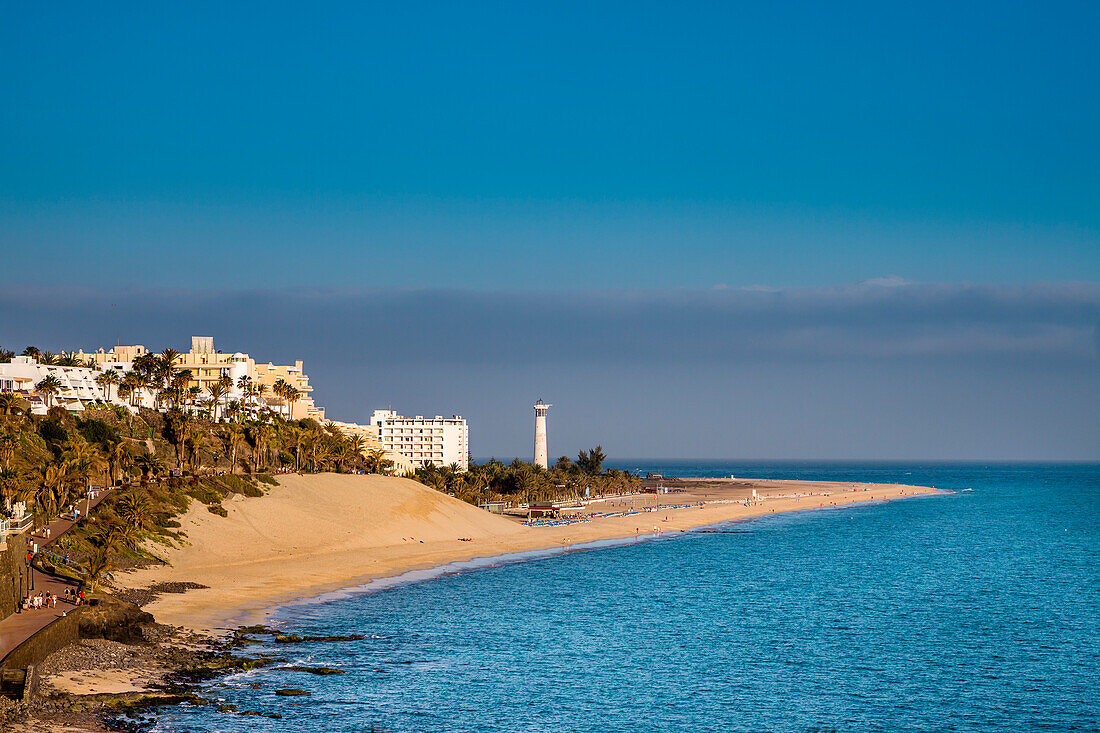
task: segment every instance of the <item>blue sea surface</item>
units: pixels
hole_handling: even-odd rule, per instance
[[[162,717],[157,729],[168,731],[450,731],[1100,731],[1100,464],[990,464],[625,462],[617,467],[674,474],[920,483],[956,493],[861,506],[790,513],[665,538],[515,562],[283,609],[277,621],[298,634],[364,634],[363,641],[251,647],[247,654],[278,654],[294,664],[337,667],[348,674],[324,676],[268,669],[235,675],[207,688],[206,695],[242,709],[281,714],[280,720],[218,713],[211,706],[177,707]],[[309,690],[310,697],[279,698],[274,691],[287,686]]]

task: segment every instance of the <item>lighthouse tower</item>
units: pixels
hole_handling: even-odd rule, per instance
[[[535,416],[534,452],[533,461],[534,463],[544,468],[548,468],[547,436],[546,425],[546,418],[547,412],[551,405],[543,402],[540,398],[534,406]]]

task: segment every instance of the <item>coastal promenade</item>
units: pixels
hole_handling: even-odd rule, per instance
[[[4,666],[3,662],[11,652],[35,634],[57,619],[63,617],[76,607],[72,600],[82,585],[78,582],[52,575],[31,567],[31,588],[23,590],[25,596],[47,591],[58,598],[57,606],[52,608],[26,609],[12,613],[0,621],[0,667]],[[33,543],[37,543],[41,553],[78,523],[72,519],[58,518],[48,524],[49,538],[45,536],[45,527],[40,530],[23,535],[10,537],[8,541],[19,544],[16,549],[29,554]],[[106,497],[110,490],[93,489],[98,492],[95,500],[81,500],[79,507],[82,512],[81,522]],[[73,595],[66,596],[66,589]]]

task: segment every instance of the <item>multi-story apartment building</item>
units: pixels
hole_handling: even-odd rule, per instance
[[[313,418],[321,422],[325,420],[324,408],[315,405],[312,395],[313,388],[309,383],[308,377],[304,373],[302,360],[296,360],[294,365],[281,365],[252,363],[252,377],[256,383],[267,385],[269,394],[276,383],[281,379],[297,389],[300,394],[299,400],[289,405],[276,398],[280,410],[284,415],[289,410],[291,419]]]
[[[362,451],[364,456],[374,450],[382,451],[384,458],[393,464],[391,471],[394,475],[400,476],[414,471],[416,467],[408,456],[386,449],[380,438],[380,427],[375,425],[369,425],[329,420],[327,424],[347,436],[359,437],[363,439],[364,445]]]
[[[104,390],[95,380],[102,370],[85,367],[56,366],[40,364],[34,358],[26,356],[14,356],[9,363],[0,363],[0,392],[14,392],[25,397],[30,404],[32,414],[46,414],[48,401],[38,394],[35,385],[51,375],[57,379],[60,385],[57,394],[51,396],[49,401],[52,406],[59,406],[72,411],[82,411],[86,403],[104,399]]]
[[[429,419],[419,415],[411,418],[402,416],[391,410],[376,410],[371,419],[371,425],[379,428],[379,438],[385,449],[405,456],[418,466],[433,464],[437,466],[457,464],[462,471],[468,470],[469,462],[468,429],[465,420],[456,414],[447,419],[439,415]]]
[[[247,353],[224,353],[215,349],[212,336],[192,336],[190,351],[179,354],[175,363],[175,369],[191,371],[191,384],[199,387],[204,395],[208,393],[208,386],[226,376],[231,379],[228,400],[244,400],[244,395],[239,385],[240,377],[247,376],[257,385],[264,384],[267,388],[262,400],[270,409],[291,419],[311,418],[324,422],[324,408],[315,405],[312,395],[313,389],[303,370],[303,362],[298,360],[292,365],[257,364]],[[81,351],[76,354],[80,359],[92,359],[103,368],[111,367],[127,372],[134,358],[148,352],[143,345],[117,346],[109,350],[101,349],[88,355]],[[299,390],[300,398],[291,404],[274,394],[273,387],[280,378]]]

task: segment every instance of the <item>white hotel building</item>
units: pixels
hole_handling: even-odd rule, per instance
[[[54,376],[60,384],[57,394],[52,397],[51,404],[72,411],[83,411],[85,403],[104,400],[104,389],[95,381],[102,370],[83,367],[72,367],[39,364],[34,358],[25,356],[13,356],[10,362],[0,364],[0,392],[14,392],[23,396],[30,404],[30,411],[34,414],[45,415],[47,411],[46,402],[36,391],[35,385],[48,376]],[[117,389],[113,389],[111,403],[124,404],[117,397]]]
[[[437,466],[447,466],[453,463],[458,464],[462,472],[469,468],[468,428],[465,419],[455,415],[450,418],[439,416],[428,418],[418,416],[411,418],[402,416],[391,410],[376,410],[371,419],[371,425],[378,426],[380,439],[385,449],[405,456],[418,466],[433,464]]]

